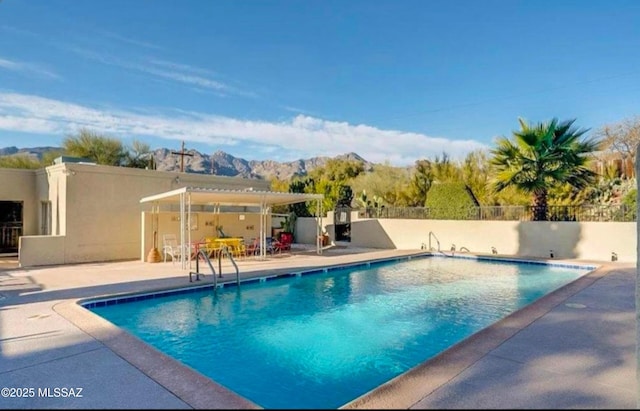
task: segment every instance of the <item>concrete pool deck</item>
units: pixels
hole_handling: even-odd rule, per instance
[[[548,408],[632,409],[637,407],[636,353],[635,264],[585,261],[570,261],[601,265],[599,269],[543,298],[368,394],[347,404],[343,408],[394,408],[398,409],[463,408]],[[26,397],[0,397],[0,409],[67,408],[139,409],[166,408],[254,408],[258,407],[171,359],[77,305],[76,300],[90,297],[189,286],[188,274],[180,269],[180,263],[111,262],[22,269],[0,264],[0,388],[33,389],[33,396],[26,390]],[[239,262],[241,277],[245,278],[308,268],[414,254],[420,251],[346,249],[334,248],[321,256],[302,252],[261,261],[249,259]],[[227,262],[223,268],[225,280],[234,278]],[[80,397],[69,396],[69,388],[82,388]],[[206,275],[202,282],[190,285],[211,283],[212,275]]]

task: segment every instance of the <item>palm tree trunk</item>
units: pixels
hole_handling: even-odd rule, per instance
[[[534,221],[547,221],[547,190],[545,189],[535,190],[534,194],[533,217]]]

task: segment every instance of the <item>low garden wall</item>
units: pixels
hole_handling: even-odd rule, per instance
[[[449,251],[455,247],[457,252],[466,251],[473,253],[492,253],[494,249],[497,254],[529,257],[554,258],[568,258],[603,261],[611,261],[613,257],[622,262],[635,262],[637,258],[637,222],[580,222],[449,220],[409,219],[359,218],[357,212],[351,212],[351,246],[360,247],[391,249],[412,249],[431,248]],[[298,226],[297,241],[311,243],[315,238],[315,218],[308,218],[314,222]],[[333,241],[333,213],[329,211],[328,216],[323,223]],[[307,232],[307,227],[313,227],[313,234]]]

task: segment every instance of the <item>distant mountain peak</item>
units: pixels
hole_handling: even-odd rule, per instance
[[[344,159],[360,161],[364,163],[368,163],[368,161],[361,157],[361,156],[354,152],[350,152],[348,153],[336,156],[336,158],[344,158]]]
[[[248,161],[218,149],[211,155],[201,153],[195,149],[185,150],[185,152],[193,155],[184,156],[184,168],[185,172],[226,176],[262,179],[276,178],[281,179],[290,179],[294,176],[304,176],[315,168],[324,166],[331,157],[321,156],[282,162],[271,160],[254,160]],[[181,156],[168,148],[157,148],[152,151],[158,171],[180,171]],[[50,151],[61,151],[61,147],[46,147],[18,148],[14,146],[10,147],[0,148],[0,155],[14,155],[27,154],[41,159],[43,154]],[[360,161],[365,165],[365,169],[371,169],[372,164],[354,152],[350,152],[333,157],[334,158]]]

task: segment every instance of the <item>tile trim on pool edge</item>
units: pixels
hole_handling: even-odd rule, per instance
[[[51,308],[57,313],[103,345],[112,352],[141,372],[144,376],[165,389],[192,408],[197,409],[261,409],[262,407],[241,396],[175,359],[163,353],[154,347],[89,310],[83,308],[79,303],[80,299],[72,299],[57,303]]]
[[[488,261],[499,263],[516,263],[554,266],[567,268],[595,270],[600,266],[589,264],[570,264],[559,262],[540,261],[525,259],[495,257],[472,255],[443,255],[426,252],[414,255],[395,257],[390,257],[351,263],[334,265],[306,270],[246,278],[240,280],[240,284],[245,284],[306,275],[319,274],[346,269],[369,268],[391,262],[408,261],[430,257],[435,258],[452,258]],[[87,309],[125,303],[166,296],[192,293],[214,288],[214,284],[205,284],[185,287],[166,289],[144,292],[117,294],[111,296],[91,297],[77,301],[79,305]],[[217,283],[217,287],[238,286],[233,280]]]
[[[597,268],[572,282],[471,336],[430,360],[413,368],[382,385],[344,405],[339,408],[373,408],[374,403],[380,408],[408,408],[480,359],[494,348],[573,295],[616,268],[612,265],[579,264],[577,268]],[[81,304],[105,300],[110,296],[95,297],[67,300],[54,305],[52,309],[91,336],[160,385],[194,408],[256,409],[261,407],[231,391],[160,351],[87,309]],[[407,256],[395,257],[344,264],[344,267],[362,266],[367,267],[383,262],[434,256],[430,251]],[[162,294],[159,290],[119,295],[125,298]],[[212,287],[212,283],[163,291],[177,290],[186,292]],[[446,380],[434,379],[432,372],[439,367],[450,375]],[[561,263],[514,259],[514,262],[527,262],[551,265],[569,265]],[[461,258],[477,258],[498,261],[508,261],[500,257],[464,256]],[[447,365],[448,360],[459,360],[460,355],[466,364],[460,369],[460,361],[453,367]],[[302,275],[303,271],[295,271],[286,274],[297,276]],[[251,277],[243,281],[259,281],[261,277]],[[323,270],[311,269],[303,273],[323,272]],[[520,323],[517,331],[513,331],[513,322]],[[420,397],[416,401],[416,391]]]
[[[207,284],[142,292],[115,294],[110,296],[90,297],[79,300],[77,304],[87,309],[125,303],[171,295],[186,294],[200,291],[204,289],[211,289],[215,286],[210,283]],[[391,257],[352,263],[334,265],[306,270],[299,270],[269,275],[260,275],[239,280],[241,284],[302,276],[300,275],[323,274],[329,272],[343,269],[360,267],[365,268],[369,268],[373,266],[390,262],[420,258],[431,257],[431,254],[426,253],[412,256]],[[218,287],[238,286],[236,282],[232,280],[217,283]]]
[[[483,358],[496,348],[562,303],[608,274],[615,271],[617,267],[611,264],[603,264],[594,270],[557,289],[493,324],[475,333],[427,361],[418,365],[342,406],[338,409],[408,409],[440,388]]]

